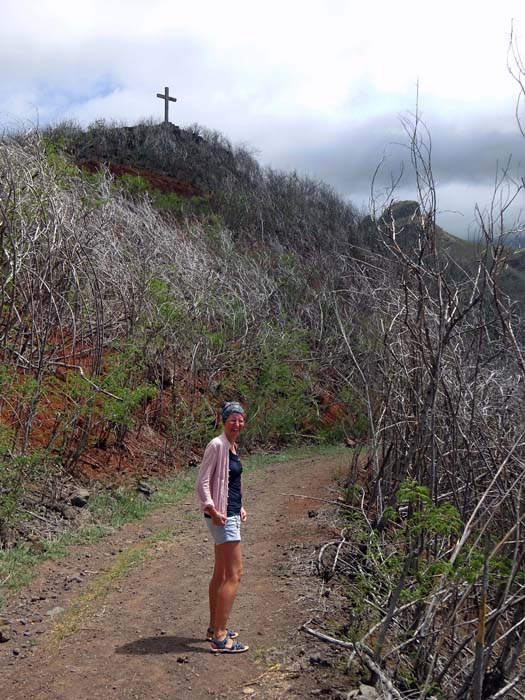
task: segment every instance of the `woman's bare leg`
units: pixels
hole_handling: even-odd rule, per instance
[[[215,638],[223,640],[226,635],[227,623],[235,600],[242,576],[242,550],[240,541],[228,542],[221,545],[216,545],[215,551],[217,570],[217,582],[221,571],[223,577],[221,582],[218,586],[214,603],[214,612],[213,625],[215,632]],[[210,603],[210,611],[212,608]]]
[[[217,550],[219,546],[215,544],[214,553],[214,571],[209,586],[209,604],[210,616],[209,627],[215,629],[217,621],[216,616],[218,592],[224,580],[225,575],[222,557],[218,554]]]

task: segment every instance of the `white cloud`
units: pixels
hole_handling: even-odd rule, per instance
[[[133,123],[143,117],[163,118],[163,104],[155,96],[166,84],[179,101],[170,107],[171,120],[182,125],[197,122],[224,132],[232,141],[243,141],[260,152],[264,161],[326,177],[345,194],[362,189],[382,154],[400,134],[398,115],[414,108],[419,82],[419,105],[430,130],[437,129],[435,142],[440,173],[449,171],[442,185],[458,182],[479,186],[479,172],[486,173],[489,159],[506,158],[510,135],[517,134],[513,113],[517,87],[505,67],[512,18],[518,34],[525,31],[525,11],[518,0],[504,0],[489,5],[472,0],[441,0],[440,4],[423,0],[378,1],[364,4],[361,0],[238,0],[179,2],[170,0],[89,0],[73,5],[69,0],[0,0],[2,12],[0,28],[0,125],[23,119],[46,121],[73,117],[85,124],[100,117]],[[460,162],[454,151],[462,140],[469,146],[468,157]]]

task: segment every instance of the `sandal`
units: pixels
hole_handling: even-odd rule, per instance
[[[206,640],[206,641],[210,642],[213,640],[214,636],[214,629],[210,627],[207,629]],[[238,632],[231,630],[227,628],[227,633],[231,639],[235,639],[239,636]]]
[[[249,647],[237,641],[232,641],[232,645],[230,647],[226,646],[230,638],[229,634],[227,633],[224,639],[220,640],[215,638],[212,639],[211,642],[213,646],[209,649],[213,653],[223,653],[227,654],[234,653],[240,653],[248,651]]]

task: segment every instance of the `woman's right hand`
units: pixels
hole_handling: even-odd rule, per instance
[[[217,526],[224,526],[226,522],[226,515],[223,514],[218,512],[219,511],[214,511],[211,515],[210,513],[213,524]]]
[[[217,526],[224,526],[226,522],[226,515],[219,512],[211,505],[206,507],[204,512],[211,517],[213,524]]]

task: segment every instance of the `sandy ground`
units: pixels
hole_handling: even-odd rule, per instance
[[[243,476],[243,489],[249,517],[243,529],[244,577],[229,626],[240,632],[240,640],[250,645],[249,653],[229,656],[211,654],[203,637],[207,624],[207,588],[213,562],[213,544],[191,497],[182,506],[163,509],[142,522],[126,526],[96,545],[75,547],[67,559],[44,564],[37,579],[6,610],[14,631],[11,641],[0,645],[0,690],[6,700],[68,700],[137,699],[164,700],[228,698],[269,698],[341,697],[341,674],[334,674],[334,659],[325,660],[325,648],[312,658],[316,641],[297,630],[311,613],[312,598],[307,591],[315,591],[320,582],[308,572],[308,563],[316,558],[316,549],[334,534],[326,517],[317,516],[325,506],[318,501],[292,497],[283,494],[300,494],[333,499],[333,475],[345,472],[349,457],[341,456],[301,460],[269,466]]]

